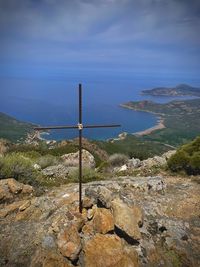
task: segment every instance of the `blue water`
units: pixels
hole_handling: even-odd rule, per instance
[[[164,79],[145,79],[111,80],[103,81],[96,78],[88,82],[83,82],[83,124],[121,124],[121,128],[95,129],[84,129],[84,136],[91,139],[106,139],[116,137],[119,133],[124,132],[132,133],[144,130],[155,125],[157,121],[157,116],[144,112],[138,112],[122,108],[118,105],[125,102],[146,99],[164,103],[176,99],[188,99],[188,97],[158,97],[144,96],[140,95],[141,90],[148,89],[159,86],[169,86],[184,82],[183,80],[179,81],[167,81]],[[1,78],[0,81],[1,90],[0,97],[0,111],[7,113],[21,120],[47,126],[50,125],[73,125],[78,123],[78,82],[59,79],[49,79],[45,78],[41,79]],[[73,138],[77,136],[77,131],[69,130],[61,130],[57,131],[51,131],[51,134],[46,138],[59,140],[64,139]],[[192,85],[196,85],[194,83],[188,82]]]

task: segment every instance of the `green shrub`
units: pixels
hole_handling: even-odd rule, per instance
[[[191,172],[194,174],[200,174],[200,151],[198,152],[196,152],[191,156],[190,161]]]
[[[190,158],[189,157],[186,152],[182,151],[184,150],[180,150],[178,151],[173,155],[172,155],[168,161],[168,165],[171,170],[174,171],[180,171],[187,168],[189,165]]]
[[[114,154],[110,156],[108,161],[111,166],[116,167],[121,166],[127,163],[128,161],[128,157],[126,155],[122,154],[115,153],[117,154]]]
[[[50,150],[49,149],[49,154],[56,156],[61,156],[65,154],[72,153],[73,153],[77,152],[78,148],[78,146],[72,144],[68,144],[63,146],[58,146]]]
[[[33,167],[33,163],[30,159],[26,158],[20,154],[18,153],[11,153],[2,158],[1,157],[0,172],[0,178],[13,178],[19,181],[24,183],[28,183],[34,185],[36,182],[37,172]]]
[[[197,137],[196,139],[189,143],[179,148],[175,154],[171,156],[171,157],[168,161],[168,166],[170,169],[171,170],[176,172],[179,171],[184,171],[188,174],[190,175],[192,174],[196,175],[200,174],[200,137]]]
[[[59,164],[60,161],[59,160],[57,157],[50,155],[44,155],[46,156],[41,156],[36,162],[37,164],[41,166],[42,170],[43,169],[49,166],[53,166]]]
[[[29,153],[36,152],[40,154],[40,156],[48,155],[50,154],[54,156],[61,156],[61,155],[70,153],[77,152],[78,148],[78,146],[77,145],[69,144],[62,146],[56,146],[53,148],[49,149],[48,145],[44,142],[40,142],[38,145],[24,144],[20,144],[14,145],[10,147],[9,152],[20,152]]]
[[[2,168],[4,163],[4,159],[3,156],[0,156],[0,171]]]
[[[110,167],[110,163],[107,161],[102,161],[98,167],[98,171],[101,172],[108,171]]]
[[[103,177],[102,177],[100,173],[96,172],[94,169],[87,168],[83,168],[82,178],[82,182],[84,183],[98,180],[102,180]],[[79,170],[77,169],[75,170],[70,173],[69,180],[71,182],[78,182],[79,180]]]

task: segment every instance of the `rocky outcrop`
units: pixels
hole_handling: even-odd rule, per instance
[[[35,254],[32,259],[30,267],[36,267],[40,266],[45,267],[74,267],[58,252],[53,251],[55,250],[51,250],[39,249]]]
[[[96,204],[98,203],[99,205],[104,207],[109,208],[111,207],[111,201],[113,196],[112,195],[112,191],[111,191],[104,186],[99,186],[95,188],[94,187],[90,187],[86,188],[85,195],[94,200]]]
[[[65,166],[72,167],[78,167],[79,165],[79,151],[75,153],[64,154],[66,155],[61,156],[62,159]],[[83,167],[94,168],[95,168],[95,161],[94,157],[91,153],[84,149],[82,151],[82,161]]]
[[[63,185],[58,188],[51,189],[42,196],[19,200],[9,204],[0,204],[0,266],[29,266],[33,267],[40,266],[59,266],[68,267],[77,266],[82,267],[117,266],[136,266],[140,267],[149,266],[200,266],[199,249],[199,239],[200,227],[199,222],[200,206],[199,185],[181,178],[154,176],[156,177],[121,177],[113,180],[93,182],[83,185],[83,211],[81,215],[78,211],[78,185]],[[12,188],[16,195],[20,194],[21,187]]]
[[[114,219],[112,214],[108,209],[102,208],[96,208],[96,210],[94,214],[93,221],[93,228],[95,232],[105,234],[109,232],[114,230]]]
[[[131,159],[130,159],[127,165],[128,168],[138,168],[143,164],[141,162],[143,161],[139,161],[141,160],[137,158],[133,158]]]
[[[130,240],[134,243],[135,242],[141,238],[141,234],[139,228],[139,220],[141,224],[141,217],[142,211],[138,209],[138,212],[133,212],[135,211],[134,207],[130,207],[121,200],[120,199],[116,199],[112,201],[112,208],[114,219],[115,226],[117,227],[117,231],[121,232],[121,235],[127,235]]]
[[[103,267],[101,266],[108,267],[112,266],[119,267],[128,267],[130,266],[135,267],[139,266],[138,261],[138,256],[137,252],[133,249],[132,248],[132,253],[127,251],[122,241],[118,236],[114,235],[106,235],[96,234],[92,239],[85,243],[83,250],[84,252],[84,266],[91,267]]]
[[[155,156],[151,158],[146,159],[141,161],[140,159],[135,158],[129,159],[128,163],[114,169],[115,172],[123,172],[133,170],[150,171],[152,167],[153,168],[157,168],[166,166],[168,158],[169,159],[174,153],[175,155],[176,150],[172,150],[165,153],[161,156]]]
[[[12,178],[8,178],[10,179],[4,179],[0,180],[0,203],[5,202],[9,202],[13,200],[16,200],[17,197],[20,197],[27,194],[32,194],[34,190],[32,186],[28,185],[25,185],[19,182]]]
[[[77,170],[77,169],[79,165],[79,152],[74,153],[64,154],[65,155],[61,156],[62,163],[53,166],[49,166],[44,169],[41,170],[41,173],[46,176],[52,178],[60,178],[65,179],[69,178],[72,173]],[[95,160],[93,155],[86,150],[84,148],[82,151],[82,161],[83,167],[88,168],[95,168]],[[41,168],[39,165],[35,164],[34,167],[35,169],[40,170]]]
[[[42,174],[49,177],[62,178],[67,179],[70,175],[70,174],[78,168],[74,167],[68,167],[62,164],[57,164],[59,165],[51,166],[50,166],[42,170],[41,169]]]
[[[167,164],[166,158],[158,156],[154,156],[153,158],[149,158],[145,160],[144,159],[141,163],[141,166],[142,168],[146,168],[159,167],[163,166]]]
[[[81,249],[81,239],[78,233],[78,231],[75,225],[71,224],[62,230],[58,235],[57,240],[57,244],[60,251],[62,255],[68,258],[73,261],[77,259]]]

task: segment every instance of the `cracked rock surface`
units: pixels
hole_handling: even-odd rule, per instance
[[[14,266],[33,267],[39,266],[48,267],[54,266],[69,267],[77,266],[90,267],[153,267],[161,266],[165,267],[178,266],[192,267],[200,266],[200,185],[186,178],[153,176],[155,177],[120,177],[112,180],[88,183],[83,185],[83,211],[81,215],[78,211],[78,184],[63,185],[50,190],[41,196],[30,196],[34,188],[29,188],[29,197],[27,198],[27,187],[22,184],[18,184],[15,180],[4,181],[0,186],[1,197],[0,212],[0,266]],[[22,192],[26,189],[26,194]]]

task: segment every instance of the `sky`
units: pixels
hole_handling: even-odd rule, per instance
[[[200,77],[200,0],[194,0],[66,0],[0,0],[0,79],[18,77],[34,78],[47,77],[55,78],[76,77],[81,76],[86,78],[92,76],[103,75],[107,77],[117,77],[121,75],[125,77],[136,75],[140,77],[165,75],[183,77],[187,76],[195,78]]]

